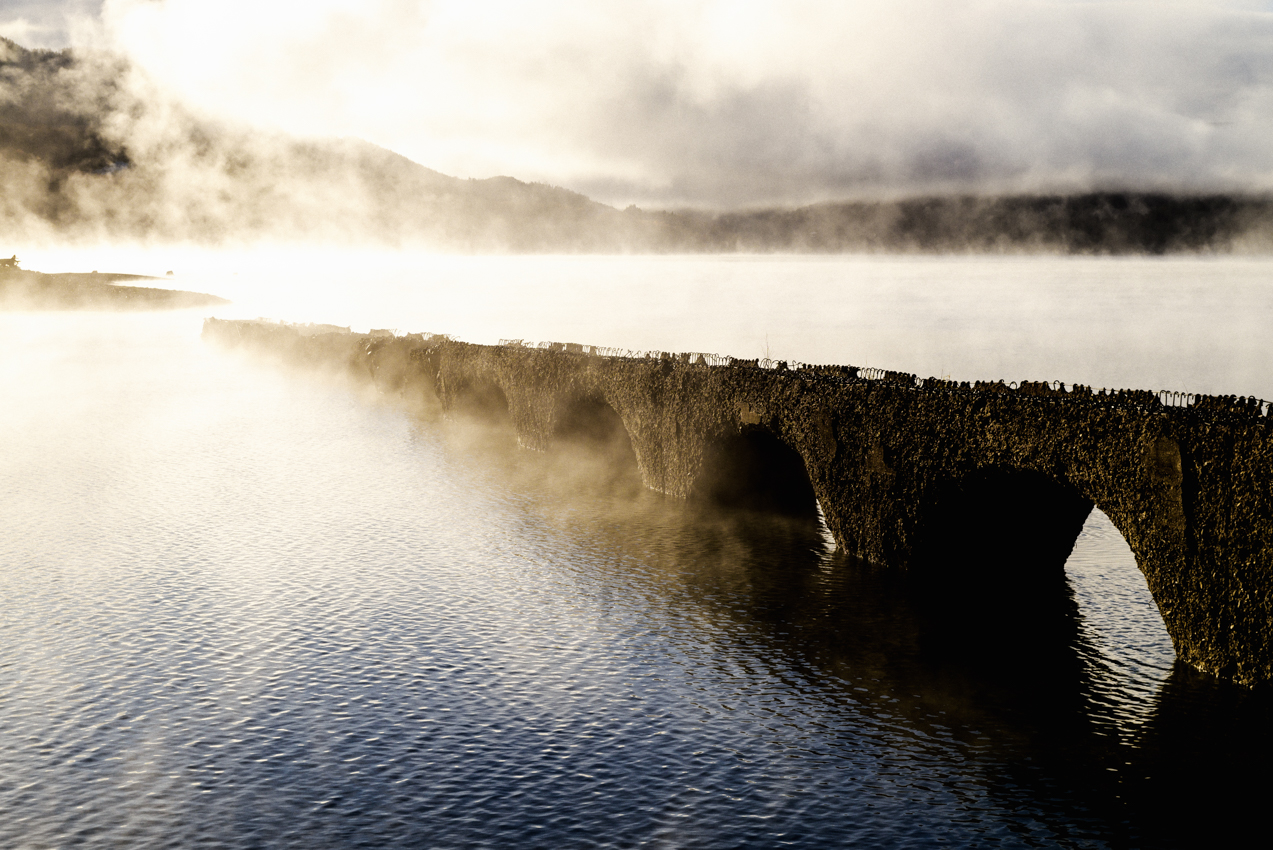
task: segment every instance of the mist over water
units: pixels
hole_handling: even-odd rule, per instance
[[[715,257],[471,256],[326,248],[236,250],[103,248],[29,252],[27,266],[49,270],[92,268],[178,273],[165,285],[222,295],[234,304],[211,312],[220,318],[267,318],[415,332],[445,333],[466,341],[493,345],[501,339],[552,340],[640,350],[705,351],[741,357],[871,366],[963,380],[1059,380],[1090,385],[1273,397],[1266,318],[1273,313],[1273,264],[1266,258],[905,257],[887,256],[785,257]]]
[[[198,337],[203,311],[157,314],[0,313],[0,589],[6,602],[0,621],[0,844],[12,846],[688,846],[1189,846],[1216,814],[1237,823],[1252,791],[1227,782],[1270,753],[1268,699],[1178,669],[1146,586],[1117,530],[1094,512],[1067,565],[1067,589],[1036,634],[983,643],[928,611],[897,574],[835,555],[817,529],[748,513],[698,509],[599,475],[570,458],[519,451],[508,434],[415,420],[385,400],[206,346]],[[120,254],[32,256],[32,268],[175,271],[174,285],[235,299],[219,314],[449,333],[478,343],[513,337],[665,349],[874,365],[963,378],[1046,378],[1272,395],[1265,382],[1268,261],[486,258],[331,252]]]

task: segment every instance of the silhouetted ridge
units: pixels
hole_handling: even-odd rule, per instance
[[[1102,193],[993,197],[934,197],[882,202],[825,203],[796,209],[722,213],[714,216],[690,213],[706,237],[704,247],[710,250],[821,252],[857,251],[1000,252],[1040,251],[1074,253],[1161,253],[1186,251],[1233,250],[1234,242],[1268,222],[1273,206],[1267,198],[1222,195],[1176,196],[1160,193]]]

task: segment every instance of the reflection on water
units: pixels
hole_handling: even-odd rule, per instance
[[[570,452],[544,456],[517,450],[498,434],[416,420],[333,386],[299,380],[200,344],[197,316],[3,318],[0,332],[0,518],[0,846],[462,847],[1191,846],[1259,817],[1262,766],[1273,753],[1270,698],[1177,668],[1129,551],[1107,520],[1094,513],[1053,592],[1023,616],[1003,599],[1004,620],[968,622],[902,574],[835,555],[815,523],[671,502]]]

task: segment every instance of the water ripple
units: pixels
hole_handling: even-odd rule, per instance
[[[1132,846],[1184,843],[1198,822],[1164,819],[1182,800],[1164,791],[1201,766],[1215,772],[1270,752],[1267,699],[1201,680],[1175,667],[1140,577],[1113,526],[1095,516],[1067,568],[1074,612],[1062,643],[1037,647],[1037,666],[997,667],[935,651],[927,615],[896,574],[833,555],[819,533],[762,517],[703,513],[652,495],[555,484],[541,455],[491,452],[328,385],[300,381],[202,347],[179,320],[153,318],[24,340],[44,377],[33,383],[8,370],[1,390],[21,413],[5,415],[0,547],[0,845],[18,847],[417,847]],[[148,345],[101,344],[144,331]]]

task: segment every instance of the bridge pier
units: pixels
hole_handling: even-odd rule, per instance
[[[1004,605],[1029,604],[1014,591],[1061,569],[1092,505],[1102,510],[1129,543],[1180,659],[1201,670],[1250,685],[1273,680],[1273,423],[1246,404],[1163,407],[1152,394],[1095,395],[1081,387],[1069,393],[1040,385],[971,387],[895,374],[867,381],[850,368],[773,369],[747,365],[710,365],[683,357],[615,357],[520,347],[471,345],[437,337],[375,338],[336,333],[307,336],[291,326],[207,320],[204,335],[360,374],[423,409],[505,418],[522,446],[542,452],[563,441],[612,440],[621,425],[644,485],[679,499],[706,498],[740,506],[807,515],[815,499],[838,546],[847,553],[924,576],[943,569],[940,580],[953,586],[987,580],[949,553],[976,546],[990,563],[990,581]]]

